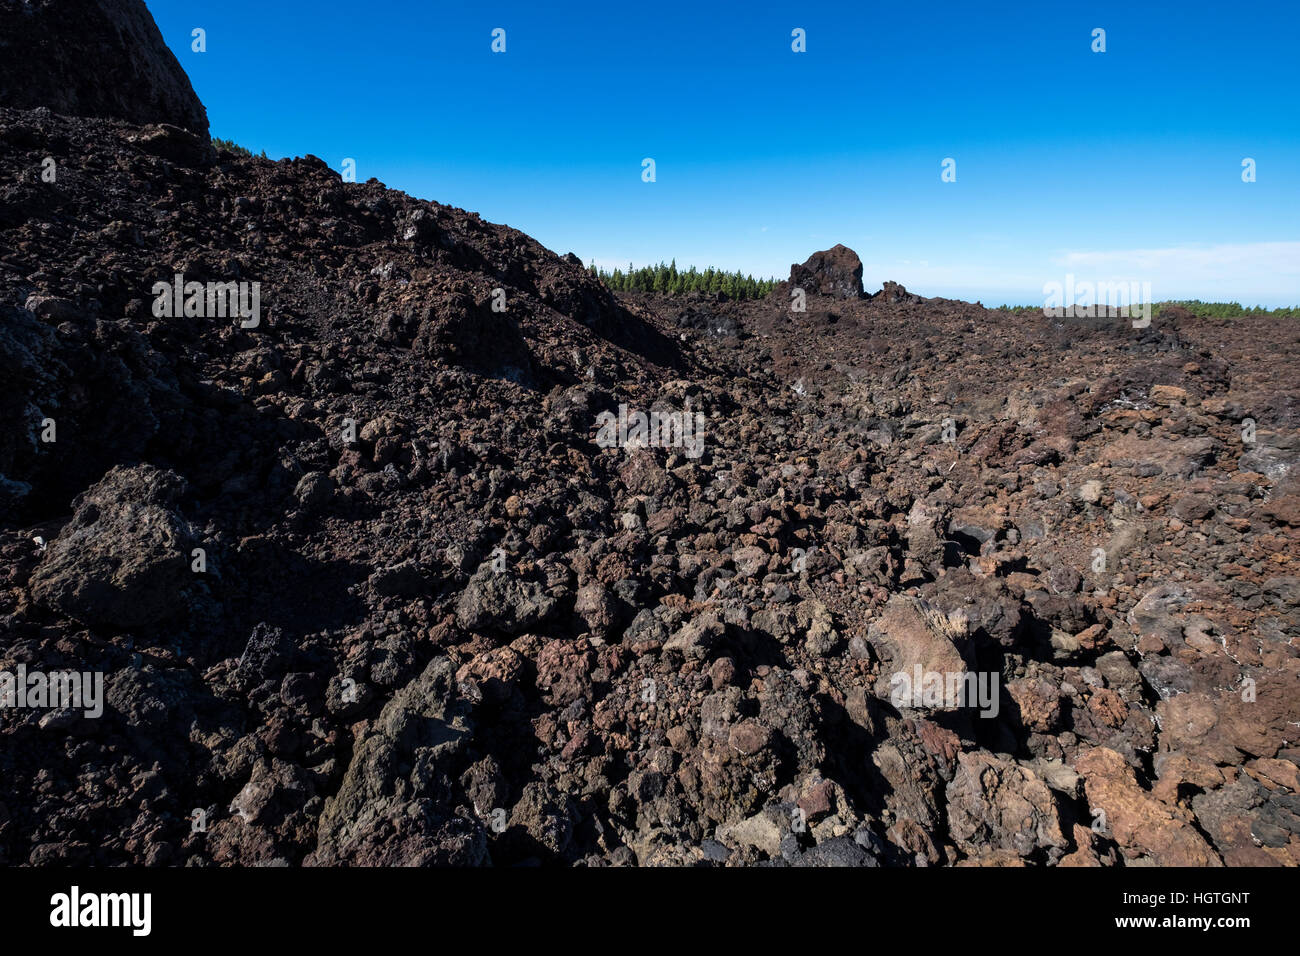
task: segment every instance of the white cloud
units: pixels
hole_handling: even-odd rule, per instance
[[[1095,281],[1150,281],[1155,299],[1175,298],[1232,299],[1247,303],[1274,300],[1288,304],[1300,303],[1300,241],[1227,244],[1193,247],[1099,251],[1071,251],[1053,261],[1062,271],[1074,273],[1078,278]]]

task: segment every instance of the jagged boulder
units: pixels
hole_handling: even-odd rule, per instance
[[[164,123],[184,128],[206,140],[209,129],[207,114],[182,67],[166,45],[152,17],[142,0],[0,0],[0,105],[26,109],[45,107],[56,113],[126,120],[138,124]]]
[[[874,300],[893,304],[913,302],[919,301],[920,297],[911,293],[902,285],[893,281],[885,281],[880,291],[869,297]]]
[[[880,675],[873,690],[880,699],[906,699],[910,707],[920,696],[921,687],[916,685],[916,673],[923,676],[938,675],[939,680],[946,682],[967,671],[971,647],[967,619],[959,612],[950,615],[911,595],[895,594],[889,600],[879,618],[872,622],[866,638],[881,663]],[[952,706],[945,691],[943,708]]]
[[[985,752],[959,754],[954,779],[947,789],[949,828],[954,840],[963,851],[976,857],[989,847],[998,850],[1010,850],[1020,857],[1028,857],[1042,849],[1062,850],[1067,846],[1055,801],[1046,782],[1031,770],[1003,757]]]
[[[826,296],[841,299],[855,299],[864,297],[863,276],[863,266],[857,254],[842,244],[838,244],[828,250],[816,252],[801,265],[792,265],[789,282],[790,286],[804,289],[806,294]]]
[[[91,626],[131,630],[194,617],[193,602],[205,599],[206,592],[191,569],[191,548],[198,535],[179,511],[178,503],[186,491],[186,481],[174,473],[144,465],[115,468],[77,499],[74,517],[52,544],[32,578],[31,593],[35,602]]]
[[[484,826],[468,815],[446,813],[451,783],[449,769],[469,743],[474,730],[463,705],[454,698],[455,671],[450,661],[445,657],[433,659],[421,675],[394,696],[355,747],[353,756],[337,793],[325,801],[319,822],[319,844],[305,862],[309,865],[417,866],[422,865],[478,865],[487,861]]]

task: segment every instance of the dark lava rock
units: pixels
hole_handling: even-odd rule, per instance
[[[576,259],[471,213],[340,176],[314,156],[275,162],[222,151],[216,162],[153,40],[124,28],[139,4],[0,0],[0,88],[44,109],[0,108],[0,479],[0,660],[106,674],[104,721],[61,708],[0,719],[0,865],[934,865],[1300,864],[1298,602],[1300,397],[1294,324],[1260,315],[1086,324],[914,295],[894,283],[863,297],[861,262],[843,246],[813,256],[790,277],[819,301],[793,313],[787,283],[765,301],[611,292]],[[190,282],[261,282],[263,315],[255,329],[221,315],[155,316],[150,289],[179,272]],[[597,416],[657,414],[656,441],[598,442]],[[990,704],[901,692],[907,680],[959,689],[970,675],[997,694]],[[703,454],[695,458],[664,423],[689,406],[703,415]],[[47,155],[59,159],[58,187],[34,176]],[[190,570],[194,546],[208,551],[206,574]]]
[[[88,624],[127,630],[155,625],[185,617],[190,602],[200,596],[191,564],[191,550],[196,534],[176,507],[187,486],[179,476],[148,465],[115,468],[77,499],[75,515],[51,545],[31,581],[32,597],[39,603]]]
[[[60,114],[121,119],[137,124],[166,123],[186,129],[207,140],[208,118],[183,69],[166,45],[149,11],[141,0],[0,0],[0,106],[27,108],[45,107]]]
[[[489,564],[482,567],[473,577],[458,601],[456,611],[458,624],[469,630],[493,629],[515,634],[532,627],[545,620],[556,609],[556,600],[544,592],[537,582],[521,580],[509,572],[498,572]]]
[[[881,290],[871,296],[872,300],[894,304],[915,302],[919,301],[920,297],[911,293],[901,284],[891,281],[885,281]]]
[[[827,296],[839,299],[856,299],[864,296],[862,263],[855,252],[840,243],[830,249],[815,253],[801,265],[792,265],[789,281],[790,286],[804,289],[807,294]]]

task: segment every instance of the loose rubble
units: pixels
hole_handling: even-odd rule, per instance
[[[813,256],[762,302],[610,294],[578,261],[467,212],[341,177],[314,156],[276,162],[213,152],[205,135],[151,120],[0,107],[0,672],[100,670],[108,692],[102,719],[51,720],[38,706],[0,708],[0,864],[193,865],[1300,865],[1300,388],[1300,329],[1266,318],[1051,319],[912,294],[892,282],[867,296],[857,255],[841,246]],[[154,287],[180,274],[189,282],[259,282],[260,316],[157,314]],[[657,434],[601,448],[597,417],[629,412],[703,415],[702,455]],[[993,700],[925,696],[954,674],[980,676]],[[57,158],[57,182],[40,180],[43,157]]]

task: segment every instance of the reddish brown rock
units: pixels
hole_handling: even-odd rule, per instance
[[[1121,755],[1107,748],[1094,748],[1075,759],[1074,767],[1083,777],[1088,804],[1094,813],[1104,813],[1105,829],[1126,852],[1139,856],[1149,856],[1157,866],[1222,866],[1222,861],[1216,852],[1194,828],[1190,811],[1162,803],[1139,785],[1135,773]]]

